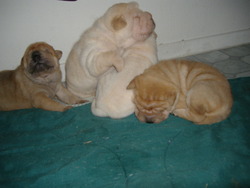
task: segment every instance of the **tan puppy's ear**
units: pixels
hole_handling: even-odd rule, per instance
[[[25,66],[24,65],[24,57],[22,57],[21,61],[21,65]]]
[[[125,19],[121,16],[117,17],[119,16],[115,17],[114,17],[111,22],[111,27],[112,25],[113,29],[117,31],[125,27],[126,27],[127,23]]]
[[[133,79],[129,84],[127,87],[127,89],[135,89],[135,79]]]
[[[63,52],[59,50],[55,50],[56,54],[56,57],[59,59],[57,60],[61,59]]]

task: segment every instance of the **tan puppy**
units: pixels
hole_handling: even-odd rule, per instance
[[[58,50],[54,50],[53,47],[46,43],[42,42],[38,42],[30,45],[26,50],[23,57],[21,61],[21,65],[14,70],[0,72],[0,110],[5,111],[29,108],[41,108],[45,110],[58,111],[63,111],[71,108],[53,100],[52,98],[57,97],[64,102],[70,104],[74,104],[80,102],[79,98],[75,96],[62,86],[61,79],[61,73],[59,65],[59,60],[62,56],[62,52]]]
[[[216,69],[208,65],[202,63],[185,61],[186,60],[170,60],[168,61],[162,61],[146,70],[143,74],[138,76],[129,84],[128,89],[133,89],[135,94],[134,101],[137,108],[136,111],[136,115],[139,120],[143,122],[154,123],[158,123],[166,119],[170,113],[198,124],[210,124],[224,120],[230,114],[233,101],[230,86],[226,78]]]
[[[103,16],[96,20],[94,24],[87,30],[83,33],[78,42],[73,47],[66,62],[66,78],[67,88],[76,95],[82,98],[91,100],[95,96],[98,80],[100,76],[111,68],[115,68],[118,72],[122,70],[124,65],[124,59],[121,57],[125,50],[134,44],[139,41],[143,41],[151,35],[154,25],[151,14],[142,11],[138,8],[138,4],[134,2],[130,3],[124,3],[116,4],[109,8]]]
[[[122,56],[125,62],[123,70],[121,72],[117,72],[115,69],[111,69],[105,73],[101,76],[100,76],[97,88],[96,97],[92,104],[92,111],[94,115],[101,116],[108,116],[112,118],[123,118],[135,112],[135,106],[132,100],[133,94],[131,90],[126,89],[131,80],[136,76],[142,73],[144,70],[157,62],[156,37],[154,33],[146,40],[135,44],[126,50]]]

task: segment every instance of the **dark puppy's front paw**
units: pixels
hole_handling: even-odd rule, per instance
[[[75,103],[76,104],[81,104],[88,103],[90,101],[86,100],[81,100]]]
[[[68,110],[72,108],[72,106],[66,106],[63,110],[63,112]]]

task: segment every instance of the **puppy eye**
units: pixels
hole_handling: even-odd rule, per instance
[[[48,49],[45,49],[45,52],[52,55],[54,54]]]
[[[162,110],[155,109],[154,108],[153,113],[158,114],[162,112]]]
[[[145,111],[145,109],[143,107],[139,106],[137,106],[137,109],[140,111]]]
[[[163,108],[156,108],[152,111],[155,113],[159,113],[159,114],[164,112],[165,109]]]

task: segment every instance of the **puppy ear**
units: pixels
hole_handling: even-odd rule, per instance
[[[24,68],[25,67],[24,58],[23,56],[21,60],[21,64]]]
[[[135,79],[133,79],[129,84],[127,87],[127,89],[135,89]]]
[[[117,31],[125,27],[126,27],[127,23],[125,19],[121,16],[116,16],[118,17],[114,17],[111,22],[111,27],[112,25],[113,29]]]
[[[165,90],[164,94],[164,98],[168,100],[169,102],[169,104],[173,105],[179,92],[178,88],[174,85],[173,84],[169,84],[169,83],[165,85],[164,88],[164,92]]]
[[[131,6],[133,8],[139,8],[139,4],[136,2],[130,2],[129,1],[128,6]]]
[[[56,57],[59,59],[61,59],[63,52],[59,50],[55,50],[56,54]]]

